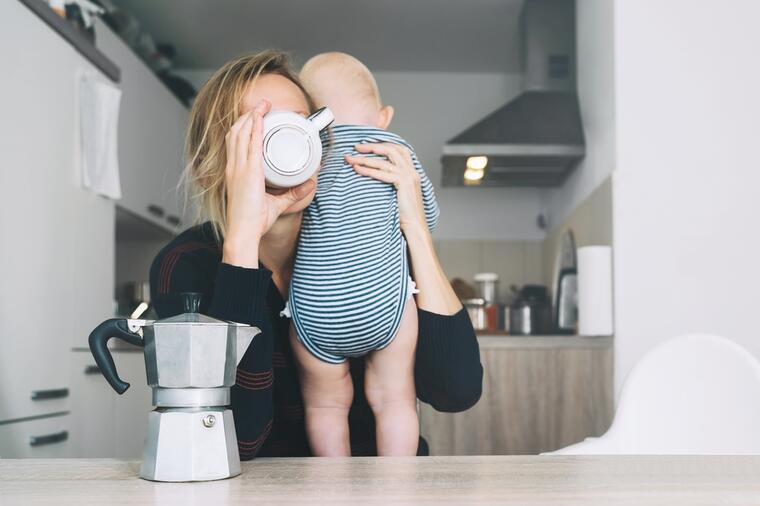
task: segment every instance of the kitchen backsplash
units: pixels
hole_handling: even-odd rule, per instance
[[[544,284],[543,257],[543,241],[489,240],[484,241],[468,240],[439,240],[434,242],[443,268],[449,279],[460,278],[474,285],[473,278],[477,272],[496,272],[499,276],[499,301],[506,301],[511,294],[510,285],[519,285],[537,283]]]
[[[553,285],[553,271],[561,234],[569,228],[573,230],[578,247],[589,245],[612,245],[612,181],[609,177],[585,200],[573,211],[566,221],[553,228],[543,241],[494,240],[436,240],[435,246],[445,272],[449,279],[460,278],[474,285],[473,278],[477,272],[496,272],[499,276],[499,293],[500,301],[507,301],[511,293],[510,285],[538,284]]]

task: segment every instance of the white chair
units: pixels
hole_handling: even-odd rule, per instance
[[[760,454],[760,362],[743,348],[732,341],[717,335],[683,335],[654,347],[637,363],[625,381],[613,422],[609,430],[600,438],[591,438],[548,454],[557,455],[634,454]]]

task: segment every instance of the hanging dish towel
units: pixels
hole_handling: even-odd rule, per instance
[[[83,186],[96,193],[117,200],[122,197],[119,174],[117,141],[118,135],[118,122],[121,90],[93,74],[88,73],[83,75],[80,81],[80,119]]]

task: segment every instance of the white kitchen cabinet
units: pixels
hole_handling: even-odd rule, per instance
[[[118,143],[120,174],[123,196],[118,205],[166,230],[177,232],[185,228],[188,221],[183,215],[183,205],[178,185],[183,165],[184,138],[188,119],[188,110],[166,87],[140,58],[108,27],[99,22],[96,26],[96,43],[99,49],[120,67],[122,98],[120,109]]]
[[[70,384],[72,388],[72,409],[73,429],[71,435],[71,443],[72,457],[80,458],[89,457],[113,457],[115,453],[115,444],[113,419],[114,413],[115,401],[118,394],[112,390],[98,369],[91,354],[86,351],[73,352]]]
[[[10,423],[0,425],[0,458],[48,458],[69,457],[71,445],[70,435],[71,427],[71,416],[64,415],[25,421]]]
[[[66,396],[43,400],[32,400],[32,391],[56,391],[61,394],[70,389],[68,351],[75,343],[84,343],[91,329],[112,311],[114,259],[114,202],[82,189],[78,152],[78,79],[83,72],[98,72],[95,67],[20,2],[0,2],[0,17],[3,21],[3,39],[14,42],[0,45],[0,64],[4,70],[0,98],[0,151],[2,155],[0,174],[0,235],[3,239],[0,280],[0,422],[69,410],[71,397]]]
[[[148,414],[152,409],[152,391],[147,385],[147,379],[143,352],[120,352],[114,357],[120,376],[131,384],[129,390],[120,396],[115,396],[114,423],[116,439],[115,458],[134,459],[141,457],[145,438],[147,431]]]
[[[100,457],[134,459],[141,457],[144,439],[147,428],[147,416],[151,408],[151,389],[147,386],[143,353],[131,351],[112,351],[119,376],[132,385],[123,395],[117,394],[110,386],[97,368],[90,351],[72,351],[72,410],[71,449],[72,456],[78,458],[89,458]]]

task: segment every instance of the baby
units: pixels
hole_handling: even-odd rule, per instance
[[[348,424],[348,414],[353,398],[353,386],[347,358],[365,356],[364,392],[376,419],[376,440],[378,455],[416,455],[419,433],[413,372],[417,335],[417,310],[413,296],[415,289],[409,273],[406,244],[400,228],[397,198],[394,186],[357,173],[345,157],[367,156],[354,149],[357,144],[384,142],[412,148],[399,137],[386,131],[394,113],[391,106],[383,106],[374,77],[360,61],[344,53],[325,53],[310,59],[301,70],[301,79],[319,107],[328,106],[335,116],[335,125],[323,138],[325,149],[315,198],[304,214],[286,311],[292,318],[291,341],[298,366],[304,400],[307,436],[313,453],[318,456],[346,456],[351,454]],[[431,229],[437,224],[438,210],[431,184],[412,151],[415,168],[420,174],[424,208],[428,225]]]

